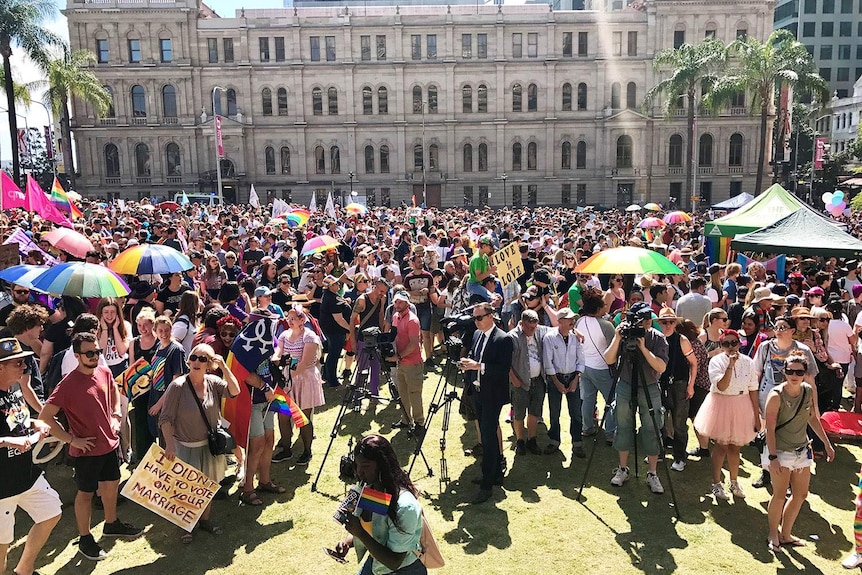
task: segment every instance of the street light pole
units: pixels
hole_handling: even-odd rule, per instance
[[[220,86],[213,86],[211,93],[212,108],[213,114],[214,136],[214,141],[216,152],[216,163],[217,185],[217,195],[222,205],[224,204],[222,186],[222,178],[220,162],[221,158],[219,154],[218,138],[219,138],[219,120],[215,104],[216,92],[220,90],[226,93],[226,89]]]
[[[422,151],[423,155],[422,162],[423,194],[420,204],[427,202],[427,188],[426,165],[426,153],[430,161],[430,156],[426,148],[425,121],[425,111],[426,101],[421,101],[422,123]]]
[[[813,187],[815,175],[815,160],[817,152],[817,137],[819,133],[816,129],[812,141],[812,161],[810,182],[807,201],[810,205],[813,200]],[[832,114],[827,114],[817,118],[815,121],[815,125],[825,118],[829,118],[830,122],[830,131],[831,129]]]
[[[503,205],[504,209],[507,205],[506,200],[506,190],[507,174],[504,172],[501,176],[501,177],[503,184]]]
[[[353,197],[355,196],[355,193],[353,189],[353,180],[355,176],[354,172],[350,171],[348,175],[349,179],[350,190],[351,202],[353,201]]]

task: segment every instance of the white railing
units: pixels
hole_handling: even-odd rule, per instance
[[[100,118],[99,121],[100,125],[105,126],[116,126],[117,124],[117,119],[115,118]]]
[[[679,166],[671,166],[667,168],[667,171],[668,175],[682,175],[684,171],[684,168]]]
[[[136,183],[139,184],[150,184],[152,178],[149,176],[139,176],[137,177],[136,178]]]
[[[697,170],[698,175],[712,175],[714,170],[712,166],[699,166]]]
[[[110,185],[118,185],[122,182],[120,177],[106,177],[105,180],[105,184]]]
[[[749,110],[745,107],[731,107],[730,109],[730,113],[732,116],[736,116],[747,115]]]
[[[744,170],[743,166],[729,166],[728,169],[728,173],[731,174],[743,174]]]
[[[132,125],[147,125],[147,118],[145,117],[136,117],[132,118]]]
[[[178,118],[176,117],[164,117],[163,120],[163,124],[169,125],[173,125],[178,124]]]
[[[182,183],[183,179],[182,176],[166,176],[166,183],[171,184],[175,184]]]

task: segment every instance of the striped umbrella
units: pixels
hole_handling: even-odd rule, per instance
[[[351,203],[345,206],[345,211],[350,214],[355,215],[365,215],[368,211],[366,206],[358,203]]]
[[[304,256],[310,255],[314,253],[324,252],[333,249],[337,249],[339,242],[330,236],[328,235],[322,235],[309,239],[303,246],[301,254]]]
[[[290,213],[297,214],[306,217],[306,218],[310,218],[311,214],[312,213],[308,210],[304,208],[297,208],[290,210],[289,214]]]
[[[126,249],[121,253],[108,265],[115,273],[129,275],[154,274],[166,274],[184,271],[191,269],[193,265],[189,258],[172,247],[156,244],[142,244]]]
[[[643,206],[644,209],[650,211],[661,211],[661,206],[656,203],[652,202],[648,203]]]
[[[692,221],[692,217],[687,213],[683,211],[674,211],[665,215],[663,219],[665,223],[671,224],[686,223]]]
[[[130,293],[128,285],[112,270],[102,265],[79,262],[58,264],[46,270],[32,281],[33,289],[51,294],[75,296],[84,298],[109,297],[123,297]]]
[[[631,246],[624,246],[601,251],[595,254],[575,268],[575,272],[592,274],[599,273],[612,274],[616,273],[629,274],[637,274],[648,273],[669,275],[682,273],[680,269],[664,256],[657,252]]]
[[[646,218],[639,223],[639,228],[656,228],[663,227],[667,224],[659,218],[655,217]]]
[[[32,280],[48,269],[48,266],[39,266],[24,264],[9,267],[0,271],[0,279],[7,281],[14,284],[23,286],[28,288],[32,288]]]

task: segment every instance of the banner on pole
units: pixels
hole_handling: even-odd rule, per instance
[[[818,170],[822,169],[825,153],[826,138],[819,137],[815,139],[814,164],[814,169]]]
[[[44,126],[47,160],[54,160],[54,145],[52,133],[50,126]]]
[[[220,159],[224,158],[224,148],[222,134],[221,118],[218,114],[215,117],[216,137],[217,157]]]

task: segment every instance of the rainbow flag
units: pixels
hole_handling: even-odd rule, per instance
[[[295,402],[281,387],[277,387],[275,391],[275,399],[270,403],[269,410],[284,415],[290,415],[297,428],[310,424],[308,418],[298,406]]]
[[[378,491],[364,486],[357,507],[377,514],[386,515],[392,497],[389,493]]]
[[[57,178],[55,176],[50,195],[50,200],[57,208],[66,213],[70,213],[73,220],[83,217],[83,214],[80,210],[68,196]]]

